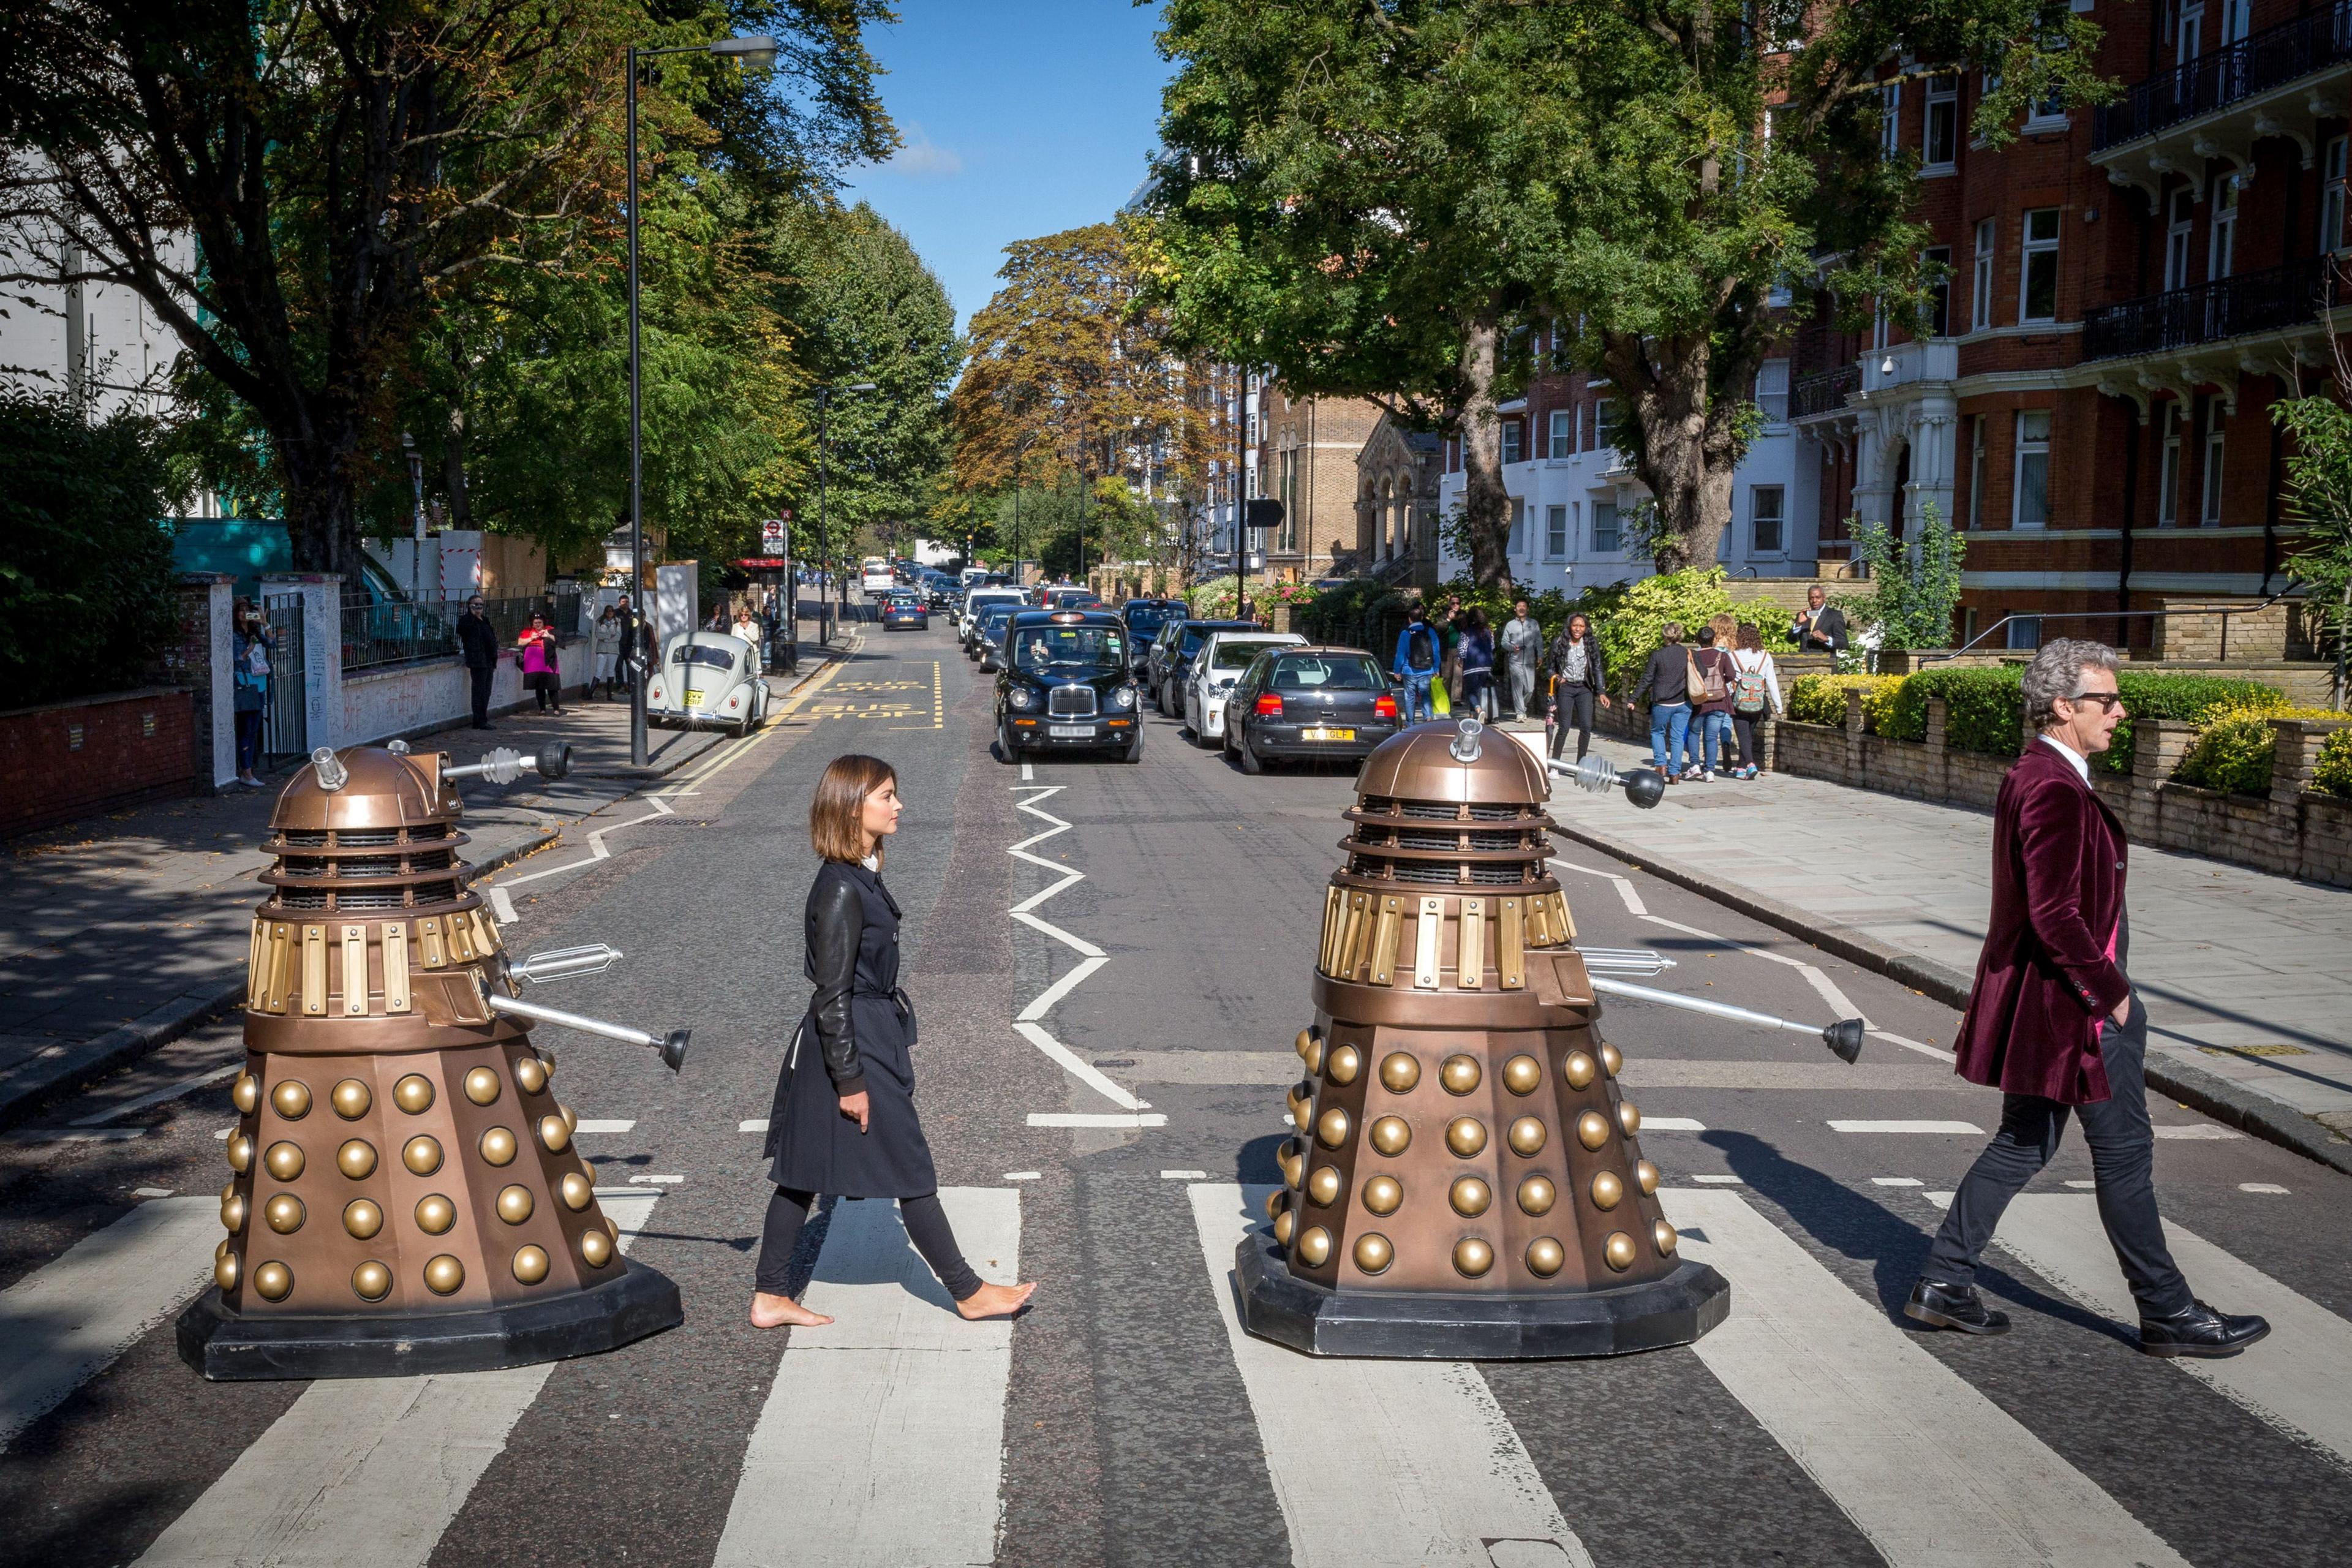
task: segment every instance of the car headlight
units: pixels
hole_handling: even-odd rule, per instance
[[[1112,690],[1111,696],[1111,708],[1122,710],[1131,709],[1135,704],[1137,694],[1135,689],[1129,686],[1123,686]]]
[[[1026,687],[1014,687],[1008,692],[1008,702],[1014,708],[1025,710],[1034,706],[1034,694]]]

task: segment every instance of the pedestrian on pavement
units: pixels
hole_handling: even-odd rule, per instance
[[[1456,697],[1464,711],[1482,719],[1490,719],[1495,656],[1495,640],[1483,610],[1473,605],[1460,622],[1461,634],[1457,647],[1459,686]]]
[[[1837,654],[1848,647],[1848,627],[1841,609],[1826,605],[1824,590],[1816,584],[1808,590],[1808,608],[1794,618],[1790,635],[1796,639],[1799,652],[1810,654]]]
[[[776,1191],[768,1206],[750,1316],[755,1326],[818,1325],[830,1321],[786,1295],[787,1274],[800,1232],[816,1194],[898,1201],[908,1236],[967,1320],[1010,1315],[1029,1300],[1034,1284],[997,1285],[982,1282],[961,1256],[940,1198],[932,1157],[916,1111],[911,1049],[918,1040],[917,1021],[898,978],[900,909],[882,880],[883,840],[897,832],[902,807],[894,770],[879,759],[850,752],[832,760],[818,783],[810,811],[810,839],[821,861],[805,909],[806,974],[815,988],[778,1079],[765,1149]]]
[[[497,633],[484,614],[485,601],[479,594],[470,596],[466,609],[455,625],[463,663],[469,678],[473,729],[491,730],[488,710],[499,655]]]
[[[1573,613],[1550,648],[1548,661],[1552,688],[1549,713],[1553,724],[1549,755],[1559,758],[1570,728],[1577,733],[1575,762],[1583,761],[1589,750],[1595,702],[1604,711],[1612,706],[1606,690],[1606,668],[1600,646],[1583,612]]]
[[[539,712],[561,715],[561,679],[555,632],[542,613],[534,610],[530,626],[518,637],[519,661],[523,673],[523,686],[534,693]]]
[[[1411,724],[1430,721],[1435,717],[1431,696],[1431,684],[1440,668],[1441,647],[1438,630],[1430,624],[1425,607],[1417,601],[1410,607],[1408,623],[1400,632],[1391,663],[1391,673],[1405,686],[1405,722]]]
[[[1440,661],[1440,671],[1448,691],[1459,695],[1460,676],[1459,664],[1459,643],[1464,623],[1464,609],[1459,597],[1450,595],[1434,623],[1443,646]]]
[[[268,693],[275,641],[259,609],[249,601],[239,597],[233,607],[233,706],[236,757],[236,783],[249,788],[267,788],[257,771]]]
[[[2070,1113],[2079,1116],[2093,1159],[2098,1214],[2139,1310],[2139,1348],[2160,1358],[2234,1356],[2270,1331],[2263,1318],[2220,1313],[2195,1298],[2167,1247],[2152,1181],[2153,1134],[2143,1082],[2148,1017],[2127,976],[2126,840],[2121,822],[2090,785],[2088,758],[2108,750],[2116,725],[2128,716],[2117,694],[2118,655],[2100,643],[2062,638],[2043,646],[2022,676],[2022,702],[2032,738],[2004,779],[1996,803],[1990,925],[1957,1042],[1956,1071],[1968,1081],[2003,1089],[2001,1127],[1958,1185],[1904,1311],[1912,1321],[1982,1335],[2006,1332],[2008,1315],[1985,1306],[1975,1287],[1977,1261],[2011,1199],[2054,1155]]]
[[[753,616],[748,600],[738,606],[733,623],[730,629],[730,635],[747,643],[757,656],[761,647],[761,635],[759,624]]]
[[[1757,728],[1766,717],[1784,711],[1785,706],[1777,679],[1777,669],[1770,653],[1762,647],[1759,630],[1753,623],[1738,623],[1735,627],[1731,685],[1731,718],[1738,746],[1738,766],[1733,776],[1753,781],[1760,773],[1760,752]]]
[[[1722,756],[1725,772],[1730,769],[1733,729],[1730,682],[1735,672],[1729,652],[1717,646],[1718,633],[1711,622],[1697,630],[1698,649],[1692,656],[1687,685],[1700,734],[1700,780],[1712,783],[1717,779],[1718,755]]]
[[[619,654],[624,628],[617,606],[607,605],[594,623],[592,643],[593,670],[591,699],[601,691],[605,700],[612,698],[617,675]]]
[[[1498,644],[1504,659],[1514,721],[1525,721],[1533,709],[1545,642],[1540,626],[1532,617],[1528,602],[1522,597],[1514,602],[1514,617],[1503,626]]]
[[[1650,731],[1654,763],[1667,783],[1677,782],[1680,773],[1678,764],[1685,747],[1691,713],[1689,696],[1689,654],[1684,644],[1684,628],[1680,622],[1669,621],[1661,628],[1665,643],[1650,656],[1642,679],[1629,700],[1639,705],[1646,697],[1650,706]]]

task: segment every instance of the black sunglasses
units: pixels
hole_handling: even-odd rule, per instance
[[[2113,711],[2122,700],[2119,692],[2110,691],[2091,692],[2083,691],[2068,695],[2067,700],[2077,701],[2095,701],[2098,703],[2103,713]]]

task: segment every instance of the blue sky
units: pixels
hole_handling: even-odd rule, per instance
[[[1159,7],[1134,7],[1127,0],[898,0],[899,24],[870,33],[868,45],[886,71],[879,90],[907,144],[887,166],[852,170],[845,200],[866,200],[908,237],[945,284],[964,324],[992,292],[1005,244],[1110,217],[1140,181],[1155,139],[1160,89],[1169,69],[1151,45]]]

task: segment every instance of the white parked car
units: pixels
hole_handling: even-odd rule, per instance
[[[971,589],[968,593],[958,622],[958,639],[964,645],[968,657],[978,657],[972,639],[974,629],[980,611],[990,603],[1004,603],[1020,605],[1025,603],[1025,595],[1021,589],[1004,586]]]
[[[772,695],[759,667],[758,650],[731,635],[705,631],[675,642],[667,649],[662,667],[647,686],[646,707],[648,723],[669,723],[687,728],[725,727],[745,735],[765,721]]]
[[[1294,634],[1251,630],[1222,630],[1209,634],[1194,658],[1185,684],[1182,720],[1198,746],[1220,746],[1226,729],[1226,696],[1255,658],[1267,647],[1305,645],[1306,637]]]

